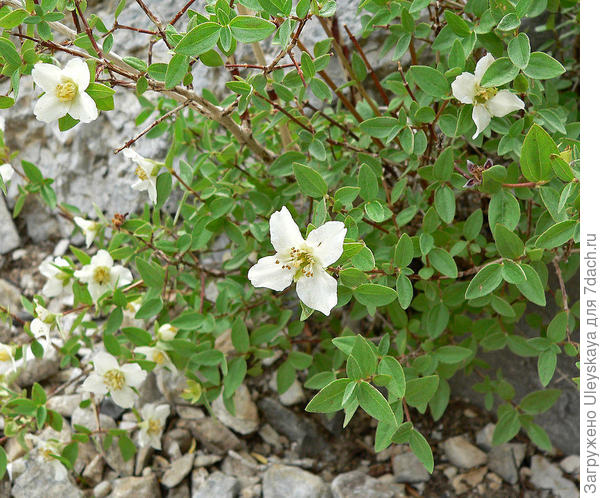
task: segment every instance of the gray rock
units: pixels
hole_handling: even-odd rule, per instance
[[[118,405],[110,398],[104,397],[100,405],[100,413],[106,415],[114,420],[118,420],[127,410]]]
[[[57,395],[52,397],[48,399],[47,404],[47,408],[55,411],[62,415],[67,417],[71,417],[74,412],[78,407],[82,400],[82,394],[66,394],[64,395]]]
[[[144,498],[160,498],[161,496],[160,488],[155,476],[152,474],[141,477],[127,477],[114,480],[112,484],[114,488],[109,498],[129,498],[133,497]]]
[[[26,467],[24,472],[19,475],[13,482],[12,495],[15,498],[30,498],[39,496],[43,489],[43,498],[78,498],[84,495],[69,478],[62,481],[56,481],[55,476],[54,469],[45,463],[35,458],[31,458],[25,462]]]
[[[518,471],[522,463],[525,456],[526,448],[525,444],[515,443],[506,443],[499,446],[492,448],[488,455],[488,468],[497,474],[510,484],[516,484],[518,481]]]
[[[492,445],[493,433],[496,426],[492,423],[488,423],[487,425],[476,433],[476,443],[479,447],[485,451],[489,451],[492,449]]]
[[[172,462],[167,470],[162,477],[161,482],[165,487],[172,488],[176,486],[191,472],[194,461],[194,453],[189,453]]]
[[[222,395],[213,402],[212,406],[215,416],[225,425],[240,434],[246,435],[257,431],[259,424],[258,410],[255,404],[252,400],[249,391],[243,383],[234,394],[233,399],[235,406],[235,416],[230,413],[225,406],[223,400]]]
[[[21,370],[20,371],[16,381],[21,387],[27,387],[32,385],[36,382],[44,380],[58,372],[60,360],[58,353],[54,347],[50,346],[47,347],[43,357],[39,358],[33,358],[25,362]]]
[[[173,443],[177,447],[179,452],[179,456],[187,452],[190,448],[192,441],[192,436],[189,430],[182,428],[174,428],[169,431],[164,435],[163,440],[163,448],[169,448]]]
[[[193,480],[192,489],[192,498],[233,498],[237,497],[240,491],[240,482],[234,477],[230,476],[218,471],[211,474],[208,478],[203,480],[202,482]]]
[[[331,491],[325,482],[319,477],[311,473],[296,467],[274,464],[266,472],[263,479],[263,498],[280,498],[285,496],[287,498],[329,498],[331,495]]]
[[[83,475],[89,482],[94,483],[99,483],[102,479],[103,472],[104,468],[104,459],[101,454],[97,454],[87,465],[83,471]]]
[[[202,444],[209,452],[221,455],[232,449],[236,449],[240,448],[241,444],[240,440],[226,427],[219,421],[210,417],[193,421],[189,426],[195,439],[201,442]]]
[[[563,471],[572,474],[579,474],[580,470],[580,455],[571,455],[564,458],[559,464]]]
[[[462,436],[456,436],[445,441],[441,445],[443,448],[449,461],[454,465],[461,468],[468,469],[485,464],[487,460],[486,454],[470,443]]]
[[[287,406],[292,406],[296,404],[301,403],[305,400],[305,395],[301,384],[296,378],[289,389],[279,396],[279,400],[282,405]],[[275,391],[277,391],[276,376],[274,375],[269,385]]]
[[[145,467],[149,464],[151,457],[155,450],[150,446],[144,446],[146,447],[139,448],[136,454],[135,465],[135,469],[134,471],[135,475],[141,475]]]
[[[278,402],[270,398],[262,398],[258,404],[259,408],[263,413],[265,417],[277,432],[284,435],[290,440],[298,443],[298,450],[301,457],[307,456],[310,457],[322,456],[323,452],[327,446],[326,440],[316,424],[306,417],[301,417],[289,409],[284,407]]]
[[[396,498],[404,496],[404,486],[394,483],[382,482],[374,478],[359,470],[349,472],[339,475],[330,483],[334,498]]]
[[[194,461],[194,467],[206,467],[214,464],[222,460],[223,458],[222,456],[218,455],[205,454],[199,451],[196,454]]]
[[[533,455],[531,463],[531,476],[530,480],[532,484],[538,488],[550,490],[560,498],[572,498],[578,496],[578,490],[573,482],[563,477],[562,473],[559,468],[540,455]]]
[[[190,498],[190,487],[188,483],[184,481],[179,485],[173,488],[168,490],[167,498]]]
[[[21,242],[18,232],[13,222],[12,216],[5,203],[3,194],[0,194],[0,254],[5,254],[19,247]]]
[[[411,451],[406,451],[408,452],[393,456],[392,463],[393,473],[397,481],[403,483],[414,483],[425,482],[429,480],[431,476],[425,467]]]
[[[107,481],[103,481],[96,485],[93,490],[93,494],[94,498],[102,498],[108,495],[111,491],[112,487],[111,483]]]

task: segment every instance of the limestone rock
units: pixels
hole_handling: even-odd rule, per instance
[[[222,395],[211,404],[216,417],[225,425],[240,434],[246,435],[255,432],[259,426],[259,420],[257,407],[251,397],[248,389],[243,383],[234,394],[233,399],[235,406],[235,416],[230,413],[225,406],[223,400]]]
[[[155,476],[150,473],[149,475],[141,477],[128,477],[117,479],[112,483],[113,490],[109,498],[129,498],[133,497],[146,498],[160,498],[161,496],[160,488]]]
[[[526,448],[525,444],[515,443],[505,443],[492,449],[488,455],[488,465],[491,470],[500,476],[506,481],[511,484],[516,484],[518,481],[518,471],[525,456]]]
[[[230,476],[218,471],[213,473],[201,483],[193,484],[192,487],[192,498],[213,498],[217,497],[222,498],[236,498],[240,491],[240,482],[234,477]]]
[[[561,498],[572,498],[578,496],[578,491],[574,483],[564,477],[558,466],[551,463],[545,458],[539,455],[533,455],[531,462],[531,483],[538,488],[550,490],[555,494]]]
[[[11,213],[6,206],[3,194],[0,194],[0,254],[5,254],[19,247],[21,242],[18,232],[13,222],[12,214]]]
[[[468,469],[485,464],[487,460],[487,455],[470,443],[462,436],[457,436],[452,438],[451,438],[442,443],[443,448],[449,461],[454,465],[461,468]]]
[[[168,488],[172,488],[178,485],[191,471],[194,461],[194,453],[189,453],[171,463],[171,464],[161,479],[161,484]]]
[[[274,464],[266,472],[263,479],[263,494],[264,498],[280,498],[285,496],[287,498],[329,498],[331,495],[330,489],[321,478],[311,473],[296,467]]]
[[[330,483],[334,498],[398,498],[404,496],[404,488],[401,484],[382,482],[376,479],[359,470],[349,472],[339,475]]]
[[[431,476],[425,467],[411,451],[407,451],[407,452],[393,456],[392,465],[394,475],[397,481],[403,483],[414,483],[425,482],[429,480]]]
[[[34,458],[32,458],[26,461],[26,469],[14,481],[12,489],[12,496],[15,498],[31,498],[39,495],[42,489],[44,498],[78,498],[83,496],[81,490],[71,482],[70,477],[62,481],[56,481],[53,467],[42,462]]]

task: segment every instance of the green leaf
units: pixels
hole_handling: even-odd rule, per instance
[[[574,232],[578,222],[574,220],[568,220],[555,224],[542,233],[537,239],[534,246],[549,249],[561,246],[573,238]]]
[[[391,394],[400,399],[404,397],[406,389],[406,382],[404,372],[401,365],[396,358],[389,356],[384,356],[380,362],[378,368],[378,373],[383,374],[390,375],[393,379],[387,387]]]
[[[508,54],[514,65],[520,69],[525,69],[529,63],[531,52],[530,42],[528,37],[525,33],[521,33],[509,42],[508,47]]]
[[[524,411],[530,414],[537,414],[542,413],[551,408],[563,392],[559,389],[548,389],[546,390],[542,390],[530,393],[523,398],[519,404],[519,407]]]
[[[376,138],[387,138],[395,127],[399,127],[399,123],[397,119],[389,117],[374,117],[364,121],[359,124],[360,129],[365,133]]]
[[[354,291],[354,296],[360,303],[366,306],[385,306],[395,300],[398,296],[395,290],[389,287],[383,285],[370,283],[361,285],[356,289]]]
[[[22,159],[21,163],[26,176],[33,183],[42,183],[44,178],[40,170],[33,164],[27,161],[23,160]]]
[[[471,240],[475,239],[480,232],[483,225],[483,214],[481,209],[478,209],[472,213],[471,213],[465,222],[463,228],[463,234],[466,240]]]
[[[501,191],[493,195],[488,210],[488,219],[489,225],[493,231],[497,223],[500,223],[510,230],[514,230],[516,227],[520,219],[520,208],[519,203],[513,195],[505,190],[501,190]]]
[[[315,396],[308,404],[305,409],[306,411],[314,413],[331,413],[342,409],[342,403],[344,392],[347,386],[351,381],[349,378],[334,380],[318,392]]]
[[[228,372],[224,380],[224,387],[223,394],[224,398],[230,398],[241,384],[242,383],[247,371],[246,360],[242,357],[237,357],[230,362],[228,366]]]
[[[431,67],[415,65],[411,67],[409,71],[418,86],[426,93],[434,97],[440,98],[446,96],[450,91],[450,85],[447,80],[441,72]]]
[[[360,188],[360,196],[366,201],[371,201],[376,199],[379,188],[378,180],[376,175],[371,167],[366,164],[362,164],[359,170],[358,180],[358,184]]]
[[[523,175],[529,181],[542,181],[551,180],[553,172],[550,159],[552,154],[558,154],[559,151],[554,141],[547,132],[538,125],[534,124],[529,131],[524,141],[521,153],[521,167]]]
[[[565,339],[567,334],[568,316],[566,312],[562,311],[557,314],[552,320],[548,326],[546,335],[553,343],[559,342]]]
[[[514,284],[518,284],[523,283],[526,279],[526,275],[522,267],[513,261],[509,260],[504,260],[502,264],[502,278],[509,283]]]
[[[453,150],[449,146],[441,153],[435,162],[433,166],[433,174],[435,179],[442,181],[449,181],[454,170],[454,155]]]
[[[434,355],[440,362],[448,364],[454,364],[459,363],[468,358],[473,353],[471,349],[466,348],[458,346],[443,346],[435,350]]]
[[[165,275],[164,269],[154,262],[149,262],[138,256],[135,261],[137,269],[147,287],[161,289],[164,283]]]
[[[307,195],[314,198],[321,198],[326,195],[328,188],[326,183],[320,174],[315,170],[307,166],[298,163],[294,163],[293,168],[294,174],[298,182],[299,187],[302,192]]]
[[[542,386],[547,386],[551,380],[554,374],[556,368],[557,362],[557,355],[553,350],[549,349],[540,354],[538,358],[538,373]]]
[[[430,474],[433,472],[434,464],[432,451],[429,444],[423,435],[413,428],[410,435],[409,444],[412,451],[419,460],[424,466]]]
[[[494,236],[499,254],[506,258],[515,259],[521,256],[524,250],[524,243],[518,235],[501,224],[496,224],[494,232]]]
[[[0,54],[8,64],[18,67],[21,66],[21,58],[14,45],[13,42],[6,38],[2,37],[0,39]]]
[[[489,294],[498,287],[502,281],[502,266],[497,263],[490,263],[480,270],[470,282],[465,294],[465,299],[475,299]]]
[[[442,274],[451,278],[457,278],[458,272],[456,264],[454,260],[450,254],[446,251],[442,249],[438,248],[433,248],[428,255],[429,260],[431,264],[436,270]]]
[[[0,447],[0,479],[4,479],[3,478],[6,472],[8,459],[7,460],[7,455],[3,447],[1,445]]]
[[[502,415],[499,420],[494,431],[492,439],[492,444],[496,446],[509,441],[519,432],[521,425],[516,410],[511,409]]]
[[[456,209],[454,193],[451,188],[446,185],[442,185],[435,192],[434,204],[437,212],[440,217],[445,223],[450,224],[454,218]]]
[[[413,287],[411,282],[409,278],[404,274],[400,274],[397,279],[396,284],[396,288],[398,296],[398,300],[400,304],[403,309],[407,309],[412,301],[413,293]]]
[[[503,58],[496,59],[489,67],[484,74],[480,84],[484,87],[496,87],[501,86],[510,82],[516,77],[519,72],[519,68],[514,65],[508,57],[501,57]]]
[[[377,367],[377,357],[373,350],[366,339],[360,335],[358,335],[355,340],[351,355],[356,361],[360,370],[361,378],[365,378],[374,374]]]
[[[123,320],[123,313],[121,308],[115,308],[111,313],[108,318],[105,324],[105,333],[111,334],[117,331],[121,324]]]
[[[187,33],[184,36],[179,42],[174,49],[175,53],[190,56],[197,56],[206,52],[213,48],[219,39],[221,27],[219,24],[212,22],[205,22],[197,26]]]
[[[253,16],[237,16],[229,23],[233,37],[238,41],[244,43],[250,43],[260,41],[268,37],[277,28],[274,24],[262,18]]]
[[[238,352],[243,353],[247,352],[249,348],[250,343],[248,331],[243,319],[241,316],[237,316],[232,326],[231,337],[232,343],[234,347]]]
[[[169,89],[174,87],[182,81],[188,70],[189,65],[187,56],[179,54],[175,54],[169,62],[165,76],[165,87]]]
[[[565,72],[565,69],[560,62],[548,55],[542,52],[533,52],[530,57],[528,65],[523,71],[525,75],[533,79],[541,80],[554,78],[559,76]]]
[[[136,447],[129,437],[125,435],[121,435],[118,440],[118,445],[122,455],[124,461],[128,461],[135,455],[136,451]]]
[[[546,300],[543,286],[540,278],[538,274],[530,265],[523,264],[521,265],[526,277],[526,281],[516,285],[520,292],[530,301],[540,306],[546,306]]]
[[[414,253],[414,247],[412,241],[410,237],[407,233],[403,233],[399,239],[396,245],[394,253],[394,263],[397,267],[402,268],[407,267],[412,261]]]
[[[552,445],[547,433],[542,427],[530,421],[525,427],[527,434],[532,442],[541,449],[548,452],[552,451]]]
[[[127,338],[132,343],[137,346],[148,346],[152,341],[152,335],[145,330],[139,328],[133,327],[126,327],[122,329],[123,333]]]
[[[359,404],[365,412],[376,419],[396,426],[397,424],[395,416],[389,404],[382,394],[377,389],[367,382],[360,382],[357,387],[357,392]]]
[[[407,403],[412,406],[418,406],[428,402],[434,395],[438,388],[439,382],[439,377],[436,375],[433,375],[409,380],[406,383],[406,389],[405,398]]]
[[[10,30],[16,27],[22,23],[29,15],[29,13],[23,9],[16,9],[7,13],[7,14],[0,18],[0,27],[5,29]]]
[[[453,32],[457,35],[464,38],[471,34],[471,30],[469,26],[465,20],[461,17],[457,15],[450,10],[444,10],[444,16],[448,25]]]

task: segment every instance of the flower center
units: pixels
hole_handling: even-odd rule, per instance
[[[116,369],[108,370],[104,375],[104,383],[108,386],[110,390],[120,390],[124,387],[125,383],[125,379],[124,375],[120,370]]]
[[[477,85],[474,100],[475,104],[484,104],[498,93],[498,89],[494,87],[488,88],[483,88]]]
[[[142,167],[138,165],[136,168],[135,172],[139,179],[143,181],[147,181],[149,178],[146,172]]]
[[[310,277],[314,276],[313,270],[313,266],[316,262],[311,249],[305,247],[301,249],[298,249],[292,246],[288,256],[282,259],[282,261],[276,260],[276,264],[281,264],[282,269],[289,270],[295,269],[294,280],[295,281],[302,277]]]
[[[164,364],[166,361],[166,357],[164,353],[160,351],[155,351],[152,356],[152,361],[160,365]]]
[[[153,435],[160,434],[162,425],[159,420],[154,418],[150,418],[147,422],[148,422],[148,426],[147,431],[148,434]]]
[[[5,362],[10,361],[11,357],[8,351],[4,350],[0,350],[0,362]]]
[[[110,281],[110,271],[108,267],[104,266],[99,266],[94,269],[93,275],[93,279],[97,284],[102,285],[107,285]]]
[[[62,102],[68,102],[72,101],[75,97],[78,89],[76,84],[72,80],[68,80],[64,82],[57,85],[55,90],[57,99]]]

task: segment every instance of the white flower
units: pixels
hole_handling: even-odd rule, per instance
[[[161,450],[161,435],[165,426],[166,420],[170,413],[170,407],[166,404],[157,405],[153,404],[145,404],[141,411],[143,421],[139,423],[140,430],[138,433],[138,443],[140,447],[145,447],[150,446],[158,450]]]
[[[309,233],[308,237],[304,241],[299,229],[285,206],[280,211],[273,213],[270,219],[271,242],[276,251],[275,255],[262,258],[248,271],[248,277],[254,287],[265,287],[280,292],[295,281],[298,296],[305,305],[328,315],[337,302],[337,281],[326,272],[326,268],[338,260],[343,251],[343,242],[347,230],[342,222],[334,221],[328,222]]]
[[[65,295],[70,295],[72,291],[71,275],[59,268],[70,268],[68,261],[61,257],[56,257],[53,262],[51,258],[44,259],[39,268],[40,272],[47,280],[42,289],[42,294],[49,298]]]
[[[155,161],[145,158],[132,149],[128,148],[123,151],[125,156],[136,164],[135,172],[138,178],[138,179],[131,187],[136,190],[141,191],[147,191],[151,202],[155,204],[157,201],[157,196],[156,183],[158,171],[160,170],[161,165]]]
[[[477,127],[473,140],[487,128],[491,120],[492,116],[502,117],[514,111],[524,109],[525,105],[521,99],[508,90],[499,90],[495,87],[485,88],[480,86],[481,79],[489,67],[495,60],[493,56],[489,53],[477,62],[475,74],[464,72],[456,78],[452,84],[452,89],[454,97],[464,104],[473,104],[473,108],[472,117]]]
[[[167,342],[173,340],[176,336],[178,329],[173,326],[169,323],[164,323],[166,324],[161,325],[158,330],[156,335],[159,341]]]
[[[95,120],[98,116],[98,110],[92,97],[85,92],[90,82],[90,74],[87,64],[80,59],[71,59],[62,70],[53,64],[41,63],[36,63],[32,71],[32,76],[36,84],[42,88],[45,93],[37,102],[34,108],[34,114],[38,120],[48,123],[70,114],[73,118],[85,123]]]
[[[97,234],[100,227],[100,224],[94,221],[87,220],[81,217],[77,216],[73,218],[74,223],[82,230],[85,237],[86,246],[89,248]]]
[[[144,346],[142,347],[136,347],[134,350],[135,353],[139,353],[145,356],[147,360],[151,361],[155,363],[157,367],[162,368],[168,369],[172,372],[176,372],[177,370],[175,366],[169,356],[167,352],[163,347],[157,345],[153,347]]]
[[[125,309],[131,313],[135,315],[139,310],[141,307],[142,302],[142,298],[140,297],[136,299],[128,302]]]
[[[113,266],[113,260],[109,253],[105,250],[99,250],[97,254],[91,258],[91,263],[74,273],[75,277],[88,284],[88,289],[92,298],[96,302],[105,293],[110,290],[114,290],[117,284],[121,286],[131,283],[133,279],[131,271],[120,265]]]
[[[31,322],[30,327],[31,331],[36,339],[40,337],[45,337],[47,343],[50,343],[50,333],[55,330],[64,338],[65,338],[60,318],[61,316],[50,312],[36,301],[35,310],[36,318]]]
[[[0,375],[4,375],[11,372],[16,370],[16,366],[13,354],[12,348],[6,344],[0,343]]]
[[[9,163],[5,163],[5,164],[0,165],[0,176],[1,178],[3,183],[6,184],[12,177],[14,173],[14,169],[13,168]]]
[[[94,370],[83,383],[82,388],[85,391],[101,395],[110,393],[112,400],[118,405],[124,408],[131,408],[135,402],[136,394],[132,387],[137,388],[142,384],[148,374],[137,364],[131,363],[120,366],[116,359],[108,353],[100,352],[93,357]]]

